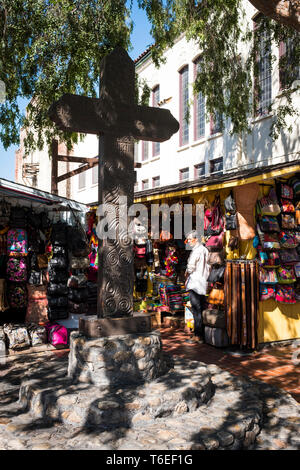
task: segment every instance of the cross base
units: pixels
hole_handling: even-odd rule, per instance
[[[80,318],[79,323],[79,332],[89,338],[96,338],[120,335],[146,333],[152,331],[151,318],[151,314],[142,314],[134,313],[133,316],[117,318],[100,318],[93,316],[87,316],[84,318]]]

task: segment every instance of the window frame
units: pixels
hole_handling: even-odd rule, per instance
[[[179,73],[179,121],[180,125],[179,134],[179,143],[180,147],[185,146],[183,145],[188,145],[190,140],[189,123],[185,118],[184,113],[186,107],[187,111],[189,107],[189,65],[187,64],[180,68]],[[184,73],[186,73],[186,81],[184,84]],[[185,88],[183,87],[185,83]],[[187,136],[184,138],[185,134]],[[187,105],[184,104],[187,102]]]
[[[154,107],[158,107],[160,102],[160,86],[158,83],[152,90],[152,106]],[[159,156],[160,154],[160,143],[158,142],[153,142],[152,145],[152,156],[155,157]]]
[[[198,92],[200,93],[194,95],[194,140],[196,141],[205,138],[206,132],[206,101],[205,96],[201,93],[203,92]],[[201,56],[199,56],[193,61],[194,73],[194,82],[195,82],[197,75],[199,64],[201,61]],[[203,107],[201,112],[199,112],[199,100],[201,94],[202,105]],[[201,122],[203,123],[202,118],[204,121],[204,126],[198,126],[200,122],[199,117],[199,113],[201,116]],[[199,129],[203,128],[204,127],[204,129],[203,134],[200,134]]]

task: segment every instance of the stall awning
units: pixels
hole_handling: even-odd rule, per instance
[[[234,173],[229,172],[218,175],[213,175],[208,177],[204,177],[193,181],[189,181],[163,187],[137,192],[135,194],[135,203],[157,200],[164,198],[168,198],[190,196],[194,194],[217,190],[225,189],[250,183],[257,182],[262,182],[276,178],[283,177],[299,172],[300,172],[300,163],[291,162],[246,170]]]
[[[89,209],[86,205],[70,199],[59,196],[31,187],[0,178],[0,197],[10,197],[14,198],[18,200],[26,200],[32,203],[44,204],[49,206],[58,208],[65,209],[66,211],[71,209],[75,211],[85,212]]]

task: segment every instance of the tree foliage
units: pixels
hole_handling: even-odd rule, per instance
[[[66,92],[97,96],[100,59],[117,45],[130,49],[132,0],[0,0],[0,79],[5,83],[7,94],[5,103],[0,106],[0,138],[5,148],[19,142],[19,127],[27,128],[26,149],[42,148],[45,140],[49,144],[55,135],[67,143],[70,148],[79,136],[58,132],[48,118],[47,111],[52,102]],[[196,80],[195,91],[201,91],[206,96],[208,113],[221,113],[224,118],[230,118],[233,132],[248,131],[253,105],[252,99],[253,77],[257,67],[257,41],[253,39],[253,29],[245,26],[245,17],[242,0],[153,0],[138,0],[139,7],[145,10],[152,27],[151,31],[155,44],[151,51],[154,62],[158,65],[163,61],[163,53],[167,47],[171,47],[178,36],[185,32],[188,38],[197,41],[201,54],[201,67]],[[295,35],[295,30],[272,20],[260,23],[258,30],[265,25],[269,28],[272,41],[279,42],[292,36],[294,47],[294,61],[299,61],[299,35]],[[276,108],[276,117],[273,122],[273,137],[277,136],[288,115],[297,112],[292,107],[291,90],[287,88],[285,104]],[[17,102],[20,97],[31,99],[26,116],[22,116]],[[247,58],[240,56],[241,45],[249,49]],[[143,101],[149,99],[149,90],[144,87]],[[289,61],[289,67],[295,67]]]

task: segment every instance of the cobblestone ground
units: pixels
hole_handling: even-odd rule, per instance
[[[95,394],[95,387],[82,383],[74,392],[74,386],[69,384],[66,378],[67,362],[67,352],[52,353],[45,352],[9,357],[0,367],[0,449],[61,450],[146,450],[237,449],[244,448],[265,450],[300,449],[299,434],[300,422],[299,405],[290,394],[271,385],[257,380],[239,377],[212,364],[206,364],[182,358],[175,358],[173,371],[150,384],[143,384],[129,390],[111,390]],[[80,414],[84,395],[87,401],[94,399],[88,411],[97,410],[98,426],[90,426],[88,420],[80,422]],[[197,385],[192,379],[196,376],[205,377],[206,389],[201,392],[208,393],[203,402],[196,404],[190,389]],[[49,387],[51,400],[56,393],[55,399],[61,408],[59,414],[47,415],[46,409],[49,404]],[[31,389],[27,396],[27,400],[19,399],[21,383],[27,392],[26,384],[30,384]],[[176,385],[176,372],[182,388],[180,394]],[[166,405],[177,399],[173,411]],[[38,397],[39,406],[35,405],[32,397]],[[124,416],[126,410],[127,418],[118,420],[118,416]],[[42,404],[44,408],[36,410]]]

